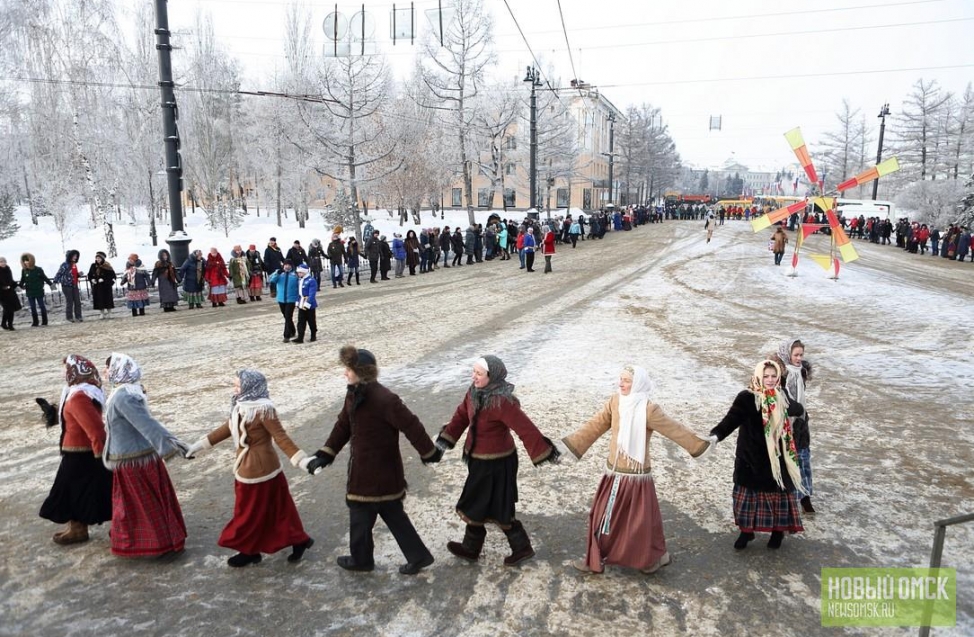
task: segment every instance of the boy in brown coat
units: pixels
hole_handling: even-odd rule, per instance
[[[413,575],[433,563],[434,558],[419,536],[404,510],[403,503],[407,487],[399,445],[399,434],[403,433],[420,455],[424,464],[439,462],[443,452],[435,446],[422,423],[405,405],[399,397],[377,381],[378,370],[375,357],[370,351],[347,345],[340,350],[340,359],[344,365],[348,387],[343,407],[328,439],[306,468],[313,474],[320,468],[330,465],[344,446],[351,442],[351,456],[349,460],[346,502],[350,510],[350,555],[339,557],[336,563],[344,569],[354,571],[370,571],[374,569],[374,547],[372,531],[377,517],[381,516],[408,561],[398,569],[401,574]]]

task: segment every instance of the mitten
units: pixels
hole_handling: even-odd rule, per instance
[[[553,442],[548,437],[544,437],[545,442],[550,446],[550,454],[545,458],[536,464],[540,465],[544,463],[559,464],[561,460],[561,454]]]
[[[334,460],[334,456],[319,450],[315,454],[311,461],[307,464],[306,469],[310,474],[314,475],[321,469],[330,465]]]
[[[456,444],[445,438],[442,433],[438,436],[434,444],[439,448],[444,451],[453,449]]]
[[[422,458],[422,462],[425,464],[431,464],[440,462],[444,453],[443,449],[437,446],[434,451],[432,455],[426,458]]]
[[[185,452],[183,457],[187,459],[193,459],[197,453],[211,446],[207,437],[204,437],[189,445]]]

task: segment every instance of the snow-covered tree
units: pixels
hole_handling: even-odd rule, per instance
[[[943,108],[950,98],[950,93],[943,91],[935,80],[927,81],[920,78],[914,85],[912,91],[903,102],[902,112],[893,119],[891,148],[900,159],[902,167],[895,180],[901,183],[909,183],[916,180],[936,179],[938,170],[935,159],[937,145],[942,142],[945,129],[942,124]]]
[[[862,145],[859,137],[860,133],[861,109],[852,107],[847,99],[843,99],[841,108],[835,115],[837,121],[834,129],[825,133],[824,138],[819,144],[824,150],[824,161],[822,166],[825,177],[825,189],[829,190],[857,172],[859,168],[858,158]]]
[[[456,0],[453,4],[454,16],[449,25],[445,25],[441,40],[433,31],[426,31],[422,41],[422,79],[434,102],[424,105],[436,110],[444,126],[448,126],[456,135],[456,165],[463,174],[463,188],[470,224],[475,223],[472,184],[472,158],[476,150],[472,144],[476,119],[476,98],[480,91],[486,70],[496,60],[493,48],[493,23],[481,0]]]
[[[15,212],[14,197],[8,192],[0,192],[0,240],[6,239],[15,235],[19,229],[19,225],[16,222],[14,212]]]

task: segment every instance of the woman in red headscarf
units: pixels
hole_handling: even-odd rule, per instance
[[[106,437],[102,414],[105,398],[101,388],[101,381],[97,368],[90,360],[75,354],[65,358],[66,380],[60,403],[61,436],[59,445],[61,460],[52,488],[40,511],[40,517],[59,523],[66,523],[68,527],[53,536],[53,542],[63,545],[85,542],[89,539],[88,526],[110,521],[112,517],[112,499],[113,475],[104,466],[101,459]]]
[[[211,301],[213,307],[224,306],[227,299],[227,287],[229,280],[229,274],[226,263],[215,247],[210,249],[210,251],[206,258],[204,269],[204,277],[210,288],[209,300]]]

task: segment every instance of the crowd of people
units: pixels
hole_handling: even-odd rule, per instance
[[[258,369],[236,371],[229,413],[219,426],[189,445],[151,415],[139,364],[126,354],[114,353],[105,361],[104,376],[112,387],[107,396],[97,364],[80,355],[70,355],[63,360],[65,384],[57,408],[39,398],[50,426],[61,424],[61,462],[39,516],[66,527],[53,535],[55,544],[70,545],[90,541],[90,526],[108,523],[110,553],[120,557],[173,559],[184,551],[187,530],[179,500],[165,463],[176,457],[191,459],[223,441],[233,442],[234,505],[216,544],[236,552],[226,561],[234,569],[262,562],[263,556],[291,548],[287,562],[298,562],[314,545],[292,497],[277,450],[282,451],[290,464],[314,475],[329,467],[347,447],[348,465],[345,498],[349,513],[349,554],[337,558],[337,566],[350,571],[372,571],[375,567],[373,527],[380,516],[406,557],[398,572],[413,576],[435,561],[404,509],[407,484],[399,440],[403,434],[425,465],[435,464],[459,444],[467,475],[454,509],[465,526],[462,540],[446,543],[447,552],[468,562],[479,562],[489,526],[503,531],[512,551],[502,563],[513,567],[536,555],[527,531],[518,516],[518,456],[515,435],[534,466],[580,458],[608,432],[608,456],[590,508],[584,557],[571,565],[583,573],[602,573],[610,564],[651,574],[670,564],[650,460],[654,432],[699,457],[737,430],[732,509],[739,534],[733,548],[743,551],[759,532],[770,534],[768,549],[779,549],[785,534],[803,532],[802,511],[813,514],[808,419],[803,403],[811,371],[801,342],[793,338],[756,365],[747,388],[739,393],[721,421],[704,436],[670,417],[651,399],[652,387],[648,371],[637,365],[622,366],[616,391],[586,423],[559,439],[547,436],[521,408],[503,360],[490,354],[473,361],[470,382],[449,422],[432,439],[419,416],[379,380],[378,360],[371,351],[346,344],[338,353],[347,387],[342,406],[323,445],[310,455],[288,436],[270,397],[268,379]]]
[[[361,245],[354,235],[344,238],[342,226],[336,226],[327,245],[314,238],[306,250],[297,239],[285,252],[273,236],[262,251],[251,243],[246,250],[235,244],[226,259],[216,247],[192,251],[183,264],[173,263],[170,250],[160,249],[151,268],[135,253],[128,255],[122,268],[116,270],[104,252],[97,252],[85,272],[79,250],[67,250],[52,279],[28,251],[20,255],[21,276],[18,280],[4,258],[0,256],[0,304],[3,308],[2,329],[13,331],[15,314],[29,304],[32,327],[49,326],[48,301],[59,293],[68,323],[84,321],[82,292],[86,290],[92,309],[102,320],[111,318],[118,302],[136,318],[145,316],[155,288],[157,301],[163,312],[175,312],[182,303],[190,309],[225,307],[230,302],[242,305],[262,301],[266,291],[280,306],[285,324],[284,341],[305,343],[302,317],[310,329],[310,341],[316,340],[316,293],[329,282],[336,289],[361,285],[363,275],[373,284],[397,278],[490,261],[518,259],[520,269],[533,273],[537,253],[544,257],[544,274],[553,272],[552,258],[559,243],[576,247],[579,241],[605,238],[606,232],[628,230],[656,219],[647,208],[639,206],[620,210],[609,209],[589,215],[559,216],[544,220],[527,218],[519,223],[493,215],[486,224],[471,224],[466,227],[431,227],[407,231],[404,238],[397,232],[390,241],[367,221],[363,229]],[[293,322],[297,310],[298,326]]]

